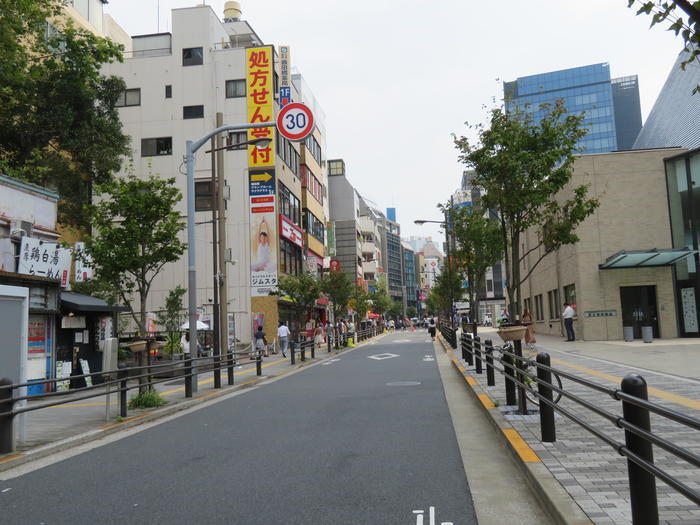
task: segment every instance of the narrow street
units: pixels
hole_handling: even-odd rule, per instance
[[[425,331],[392,333],[359,349],[220,402],[0,484],[4,523],[278,523],[457,524],[476,523],[472,502],[432,345]]]

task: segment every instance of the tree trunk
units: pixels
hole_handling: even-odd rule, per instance
[[[140,318],[139,335],[146,340],[146,304],[145,302],[146,298],[143,293],[139,293],[140,305],[139,320]],[[138,353],[138,366],[143,368],[146,364],[146,355],[150,355],[150,350],[148,342],[145,349]],[[143,377],[139,377],[139,394],[144,394],[148,392],[148,387],[146,384],[150,378]],[[140,370],[139,375],[144,374]]]
[[[511,307],[511,312],[512,320],[520,320],[521,289],[520,276],[520,247],[519,243],[520,235],[518,231],[512,231],[512,269],[513,285],[515,293],[511,300],[514,299],[514,303]]]

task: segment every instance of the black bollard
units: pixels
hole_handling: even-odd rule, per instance
[[[482,369],[481,347],[480,336],[476,336],[474,339],[473,348],[474,352],[475,370],[477,374],[481,374],[483,370]]]
[[[658,525],[659,521],[655,480],[654,476],[632,461],[628,459],[628,473],[630,492],[630,500],[632,515],[632,522],[636,525]],[[649,410],[627,402],[622,399],[623,416],[626,421],[649,432],[651,431]],[[653,451],[651,442],[625,429],[625,437],[626,449],[653,464]],[[643,400],[647,400],[647,384],[643,377],[636,374],[628,374],[622,379],[621,388],[622,392]]]
[[[466,361],[467,359],[467,352],[466,347],[467,343],[466,341],[467,337],[464,333],[461,338],[461,344],[462,360]]]
[[[331,352],[332,342],[332,332],[328,333],[327,334],[327,352],[329,353]]]
[[[214,371],[214,388],[217,389],[222,387],[221,379],[221,372],[222,362],[221,357],[218,352],[214,357],[215,368]],[[217,348],[217,353],[219,350]]]
[[[295,345],[297,344],[292,341],[290,341],[289,346],[291,361],[291,365],[294,365],[296,361],[296,354],[295,356],[296,349]]]
[[[474,364],[473,355],[473,336],[469,334],[467,334],[467,356],[466,361],[469,366],[471,366]]]
[[[300,346],[301,361],[305,361],[306,359],[306,343],[301,341]]]
[[[14,451],[14,431],[13,426],[14,414],[10,413],[14,410],[13,389],[9,388],[0,390],[0,413],[10,412],[6,415],[0,416],[0,453],[8,453]],[[3,377],[0,381],[0,386],[13,385],[12,380]]]
[[[187,357],[185,361],[185,397],[189,398],[193,397],[193,365],[192,367],[193,362],[190,354],[187,354]]]
[[[122,369],[127,368],[126,364],[122,363],[118,363],[119,373],[118,371],[118,376],[120,380],[119,387],[119,399],[120,417],[124,418],[127,417],[128,412],[127,391],[127,386],[128,372]]]
[[[506,398],[506,405],[516,405],[515,383],[513,379],[515,376],[515,370],[513,366],[513,357],[509,355],[503,355],[504,371]]]
[[[493,363],[493,345],[492,340],[485,340],[485,353],[487,381],[487,386],[495,386],[495,377]]]
[[[554,413],[554,408],[542,400],[540,400],[540,414],[541,434],[543,442],[556,442],[556,435]],[[538,394],[550,402],[553,402],[553,389],[547,385],[552,385],[552,375],[550,371],[541,367],[537,367],[537,377],[542,382],[538,382]],[[550,367],[551,363],[549,354],[543,352],[537,354],[536,360],[539,364]]]
[[[315,357],[315,344],[316,346],[315,340],[312,340],[311,349],[311,359],[314,359]]]
[[[256,375],[261,377],[262,373],[262,353],[263,352],[259,351],[258,352],[256,360]]]
[[[519,414],[523,415],[527,415],[527,403],[525,395],[525,387],[521,386],[525,383],[525,376],[521,371],[523,367],[522,354],[522,344],[521,340],[515,340],[513,342],[515,356],[517,356],[515,366],[516,364],[516,376],[519,383],[517,386],[518,398]]]
[[[227,375],[228,385],[234,385],[234,379],[235,357],[235,353],[230,351],[229,350],[228,354],[228,371]]]

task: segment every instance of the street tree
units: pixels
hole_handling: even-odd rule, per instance
[[[103,75],[99,72],[106,63],[122,60],[122,46],[85,30],[61,22],[57,18],[66,2],[57,0],[0,0],[0,55],[2,59],[0,70],[0,170],[11,176],[53,189],[60,195],[58,217],[62,224],[86,230],[90,227],[84,205],[91,200],[93,185],[105,182],[121,167],[122,158],[129,154],[129,138],[122,131],[116,104],[126,85],[120,77]]]
[[[487,269],[503,259],[503,244],[501,238],[501,230],[498,223],[490,218],[490,210],[484,208],[480,202],[469,207],[461,206],[442,206],[443,210],[450,207],[451,229],[455,239],[455,265],[466,278],[467,284],[466,290],[472,314],[471,316],[473,324],[472,328],[473,334],[477,335],[477,316],[479,309],[478,292],[484,281]]]
[[[94,269],[97,279],[117,292],[122,303],[126,306],[142,338],[147,332],[147,302],[153,281],[166,264],[177,261],[184,252],[186,245],[178,239],[178,234],[185,226],[175,208],[182,196],[174,185],[175,179],[162,179],[152,176],[142,180],[132,174],[125,178],[108,181],[95,188],[101,199],[98,203],[87,207],[94,233],[86,238],[85,253]],[[143,352],[139,352],[139,361],[143,366]]]
[[[183,313],[184,309],[183,300],[187,290],[178,284],[174,289],[171,289],[166,297],[163,309],[156,313],[156,318],[157,322],[164,327],[167,334],[167,338],[166,343],[163,349],[168,355],[180,351],[184,351],[187,349],[180,349],[180,327],[183,320]]]
[[[349,305],[357,314],[357,318],[358,322],[364,320],[372,304],[372,297],[362,286],[355,286],[350,300]]]
[[[381,275],[377,282],[377,290],[371,293],[372,311],[377,314],[383,315],[389,311],[392,303],[391,299],[388,294],[387,286],[385,276]]]
[[[276,295],[284,298],[290,303],[293,310],[297,326],[290,327],[291,330],[302,329],[305,325],[307,319],[313,311],[317,300],[322,295],[321,282],[315,274],[308,272],[303,272],[298,275],[281,275],[278,281],[278,286],[276,291],[270,292],[270,295]]]
[[[529,107],[496,108],[491,111],[490,127],[476,126],[478,141],[463,137],[455,138],[460,160],[477,171],[473,183],[485,190],[482,199],[484,207],[497,209],[506,270],[506,283],[510,305],[510,312],[518,318],[522,301],[521,286],[545,256],[562,246],[577,243],[576,227],[597,209],[598,201],[588,197],[588,185],[581,185],[568,191],[569,199],[560,193],[571,180],[573,163],[578,141],[587,133],[581,123],[584,117],[580,114],[568,114],[563,102],[559,100],[552,104],[540,105],[543,115],[539,121],[535,121]],[[532,227],[538,241],[525,252],[521,253],[521,236]],[[539,255],[522,276],[521,269],[525,258],[531,254]]]
[[[674,32],[676,36],[681,36],[685,46],[684,51],[688,54],[681,64],[681,67],[684,71],[687,65],[700,60],[700,1],[680,0],[675,1],[659,0],[650,1],[646,0],[628,0],[628,8],[637,8],[637,15],[651,15],[651,27],[664,23],[668,25],[667,30]],[[693,94],[700,94],[700,83],[693,89]]]
[[[339,270],[332,270],[323,275],[321,282],[321,289],[328,298],[332,304],[333,318],[334,322],[337,322],[345,312],[352,296],[355,285],[347,274]]]
[[[462,299],[464,294],[463,282],[464,276],[461,269],[455,264],[448,270],[446,269],[436,276],[429,297],[432,296],[431,303],[437,310],[438,313],[445,319],[452,319],[452,309],[454,302]]]

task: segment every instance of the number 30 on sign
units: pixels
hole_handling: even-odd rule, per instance
[[[313,113],[306,105],[299,103],[291,103],[280,110],[277,119],[277,129],[282,136],[292,141],[301,141],[311,134],[315,125]]]

